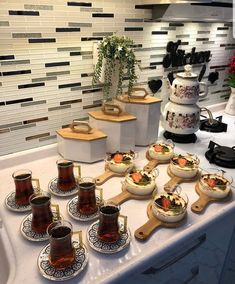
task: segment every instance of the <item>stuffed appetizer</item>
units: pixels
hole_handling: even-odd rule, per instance
[[[106,161],[110,170],[117,173],[123,173],[128,172],[133,168],[134,164],[133,159],[134,161],[135,154],[133,151],[127,152],[118,152],[118,151],[115,153],[108,154]]]
[[[198,172],[199,159],[194,155],[186,154],[188,155],[175,155],[171,160],[170,165],[170,169],[173,174],[179,177],[186,178],[192,178],[196,176]]]
[[[153,159],[161,160],[162,161],[166,161],[171,159],[174,153],[173,150],[174,150],[174,146],[173,142],[169,141],[164,142],[160,141],[156,143],[151,145],[149,148],[149,156]]]
[[[210,173],[202,174],[202,175],[199,181],[199,189],[205,194],[210,197],[215,198],[224,198],[228,195],[230,191],[230,187],[232,182],[232,178],[230,177],[224,176],[224,175],[221,171],[219,175],[219,171],[218,170],[217,173]]]
[[[180,195],[173,193],[163,193],[158,195],[154,198],[153,205],[153,212],[156,217],[160,220],[164,222],[170,222],[168,223],[178,222],[183,219],[186,213],[187,206],[188,200],[186,194],[184,198]]]
[[[158,173],[157,171],[149,172],[142,170],[132,170],[131,172],[127,174],[125,178],[124,185],[129,192],[136,195],[148,195],[152,193],[156,186],[155,180]]]

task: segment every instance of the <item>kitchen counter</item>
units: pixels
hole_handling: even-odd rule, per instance
[[[235,193],[230,202],[214,203],[209,205],[204,214],[198,215],[190,211],[191,204],[197,200],[198,196],[194,190],[195,182],[182,184],[182,190],[187,193],[189,200],[187,221],[181,227],[174,229],[161,228],[155,231],[146,242],[140,242],[134,238],[134,231],[147,221],[146,209],[149,202],[148,200],[130,200],[121,205],[121,214],[128,216],[128,223],[132,236],[130,246],[115,254],[107,255],[96,252],[90,248],[86,240],[86,229],[92,222],[85,224],[71,219],[66,211],[66,205],[71,198],[61,198],[52,196],[52,203],[59,203],[62,217],[72,222],[74,230],[83,230],[83,238],[89,252],[89,262],[86,268],[76,277],[65,283],[110,283],[119,282],[134,273],[140,272],[151,266],[152,262],[157,260],[164,254],[183,240],[191,237],[201,228],[205,228],[211,223],[225,215],[235,211]],[[1,182],[0,189],[1,204],[0,211],[0,215],[7,230],[14,250],[16,261],[16,270],[15,277],[12,283],[36,284],[39,283],[53,283],[43,278],[40,274],[37,267],[37,258],[41,250],[48,242],[39,243],[31,242],[24,239],[20,232],[20,226],[22,219],[29,213],[17,213],[7,210],[4,204],[4,200],[7,194],[14,190],[14,183],[12,177],[12,173],[19,169],[30,169],[35,177],[40,179],[41,189],[46,190],[50,180],[57,176],[56,160],[61,157],[57,154],[56,145],[52,145],[44,147],[26,151],[0,158],[0,178]],[[197,154],[200,159],[200,168],[215,167],[207,161],[204,155],[210,140],[213,140],[219,144],[226,146],[231,146],[235,145],[235,117],[223,114],[223,122],[228,123],[228,129],[227,133],[211,133],[199,131],[196,133],[199,140],[194,144],[176,144],[175,153],[184,153],[188,152]],[[117,177],[109,180],[102,186],[104,190],[104,199],[108,199],[120,193],[122,178]],[[103,173],[104,169],[104,161],[92,164],[81,164],[82,176],[91,176],[95,177]],[[157,184],[159,192],[163,190],[163,185],[170,179],[166,172],[167,165],[159,165],[158,168],[160,173],[157,179]],[[137,167],[142,167],[148,163],[145,157],[146,147],[139,147],[135,149],[140,153],[135,163]],[[227,172],[235,178],[235,173],[234,169],[226,169]],[[214,116],[222,113],[217,111]]]

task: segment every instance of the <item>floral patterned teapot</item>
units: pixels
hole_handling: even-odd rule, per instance
[[[199,97],[202,98],[206,97],[208,93],[208,88],[207,84],[203,82],[199,82],[197,79],[198,75],[194,73],[192,73],[192,66],[190,65],[186,65],[184,66],[185,72],[177,73],[176,77],[173,82],[171,86],[171,91],[170,100],[178,104],[194,104],[198,101]],[[200,85],[204,86],[204,92],[200,94]]]
[[[200,111],[201,111],[198,105],[197,104],[189,105],[184,105],[176,104],[170,101],[165,105],[165,107],[163,113],[163,121],[162,119],[163,128],[167,131],[172,133],[177,134],[185,135],[192,134],[198,130],[200,125]]]

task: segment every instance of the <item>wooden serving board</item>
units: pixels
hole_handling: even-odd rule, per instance
[[[167,223],[160,220],[154,215],[152,208],[152,202],[150,202],[147,208],[147,214],[149,219],[146,223],[136,230],[134,234],[137,239],[143,241],[147,239],[155,229],[160,228],[158,227],[174,228],[178,227],[184,224],[187,215],[186,213],[184,217],[181,221],[172,223]]]
[[[199,189],[199,185],[198,182],[195,186],[195,190],[198,195],[199,195],[199,199],[191,205],[191,208],[192,212],[199,214],[203,212],[209,203],[216,202],[221,202],[228,201],[231,199],[232,195],[232,191],[230,190],[229,194],[224,198],[213,198],[208,196]]]
[[[167,171],[168,175],[172,178],[164,185],[164,190],[167,192],[173,192],[173,191],[177,184],[179,184],[185,182],[192,182],[198,180],[199,176],[200,178],[200,174],[199,170],[198,172],[194,177],[190,178],[184,178],[174,175],[171,171],[169,166],[168,165]]]
[[[139,200],[144,200],[151,199],[153,195],[154,191],[155,193],[156,187],[150,195],[141,195],[133,194],[127,190],[126,186],[124,185],[122,185],[122,192],[119,194],[109,199],[108,202],[112,202],[118,205],[119,203],[119,205],[123,203],[128,200],[132,199]]]
[[[96,182],[97,185],[101,185],[111,178],[114,177],[124,177],[126,174],[126,172],[122,173],[118,173],[111,171],[108,167],[107,162],[105,165],[105,172],[99,176],[95,178]]]
[[[151,158],[149,154],[149,152],[147,149],[146,156],[147,160],[149,161],[147,165],[145,165],[143,169],[148,172],[150,172],[156,167],[158,166],[156,165],[162,164],[166,164],[170,162],[170,160],[164,161]]]

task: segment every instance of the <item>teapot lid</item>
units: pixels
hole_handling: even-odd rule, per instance
[[[199,76],[195,73],[192,73],[192,65],[187,64],[187,65],[184,66],[184,68],[185,72],[177,73],[177,75],[176,73],[177,77],[188,79],[193,79],[198,77]]]

